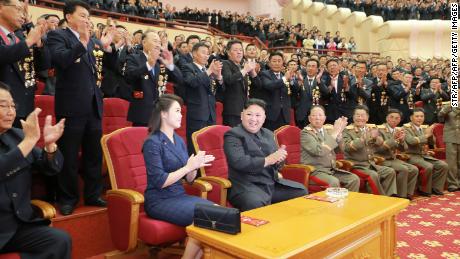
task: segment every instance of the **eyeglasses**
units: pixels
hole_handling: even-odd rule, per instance
[[[7,111],[12,110],[16,111],[17,107],[17,105],[13,103],[14,104],[0,104],[0,110]]]

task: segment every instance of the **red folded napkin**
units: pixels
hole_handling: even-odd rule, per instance
[[[268,223],[269,223],[269,221],[260,219],[253,218],[248,216],[241,215],[241,222],[247,224],[252,225],[257,227],[260,226],[264,225]]]

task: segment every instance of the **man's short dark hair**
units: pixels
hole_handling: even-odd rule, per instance
[[[134,32],[133,35],[133,36],[140,33],[141,34],[143,34],[143,31],[142,30],[138,30]]]
[[[66,19],[66,15],[68,14],[72,14],[77,10],[75,9],[79,6],[85,9],[89,12],[90,12],[90,5],[85,2],[78,0],[68,0],[70,1],[66,1],[63,11],[64,19]]]
[[[245,102],[244,109],[246,109],[252,105],[256,105],[260,107],[265,111],[266,109],[266,102],[264,100],[256,98],[250,98]]]
[[[367,62],[365,61],[358,61],[357,60],[356,65],[360,64],[364,64],[364,65],[366,68],[367,70]]]
[[[416,112],[420,112],[425,113],[424,109],[421,107],[415,107],[410,114],[410,116],[414,115]]]
[[[330,64],[328,63],[335,62],[338,64],[339,64],[339,60],[336,58],[331,58],[333,59],[329,59],[326,63],[326,65],[325,63],[326,67]]]
[[[400,110],[393,108],[389,108],[387,114],[387,116],[394,113],[399,114],[401,118],[403,116],[402,112]]]
[[[246,50],[250,47],[253,46],[257,48],[255,44],[249,43],[251,44],[246,45],[245,51]]]
[[[54,14],[47,14],[45,17],[46,21],[47,20],[52,17],[54,17],[58,19],[59,21],[60,19],[60,17],[58,15]]]
[[[273,57],[277,56],[281,57],[284,61],[284,57],[282,53],[280,52],[274,52],[270,54],[269,59],[270,61]]]
[[[189,35],[186,40],[187,43],[191,43],[189,42],[193,39],[198,39],[196,40],[200,41],[200,37],[198,35],[192,34],[193,35]]]
[[[318,60],[317,59],[313,59],[311,58],[307,60],[305,64],[309,64],[307,63],[312,62],[316,63],[316,64],[319,69],[320,64]]]
[[[11,88],[5,83],[1,81],[0,82],[0,89],[3,90],[7,91],[7,92],[11,93]]]
[[[356,106],[353,112],[353,116],[358,110],[364,110],[367,114],[368,116],[369,114],[369,110],[367,106],[363,105],[360,105]]]
[[[66,23],[66,20],[65,19],[61,19],[58,24],[59,28],[60,27],[65,23]]]
[[[226,51],[229,52],[233,45],[238,44],[242,46],[243,46],[242,42],[238,40],[231,40],[227,43],[226,47]]]
[[[127,28],[125,26],[121,25],[117,25],[114,27],[123,29],[127,31]]]
[[[184,42],[180,42],[178,46],[180,49],[183,45],[187,45],[187,42],[183,41]]]
[[[198,42],[200,43],[195,44],[192,49],[192,53],[193,53],[199,50],[199,48],[204,47],[208,49],[210,48],[203,42]]]

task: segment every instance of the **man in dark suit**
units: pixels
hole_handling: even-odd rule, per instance
[[[186,40],[186,42],[188,46],[188,53],[182,54],[180,54],[176,64],[181,71],[183,71],[186,64],[193,63],[192,50],[194,45],[200,42],[200,37],[197,35],[189,35]]]
[[[368,100],[369,113],[370,115],[369,122],[375,124],[380,125],[386,122],[386,118],[389,105],[388,104],[388,89],[389,85],[388,78],[388,69],[386,65],[382,63],[377,65],[377,78],[374,79],[374,81],[371,92],[371,96]]]
[[[411,73],[406,73],[402,76],[402,80],[400,84],[393,84],[388,87],[389,105],[391,108],[399,110],[402,114],[401,123],[405,123],[409,122],[410,113],[410,109],[408,103],[409,99],[414,97],[411,97],[412,93],[412,81],[413,77]]]
[[[35,62],[40,60],[37,46],[42,50],[42,46],[41,37],[46,33],[46,25],[41,25],[37,26],[31,30],[26,38],[21,28],[24,22],[23,13],[24,9],[18,0],[0,0],[0,76],[0,80],[6,83],[10,86],[13,97],[18,106],[16,120],[13,126],[21,128],[20,119],[25,119],[28,114],[34,109],[35,78],[32,74],[34,70],[34,62],[29,61],[32,56],[35,56]],[[36,51],[31,51],[34,46]]]
[[[296,125],[300,128],[306,127],[308,120],[308,116],[311,109],[312,105],[319,105],[320,103],[321,94],[319,88],[320,81],[318,83],[317,77],[319,69],[319,61],[315,59],[310,59],[306,61],[306,69],[304,73],[304,81],[303,85],[297,88],[298,91],[293,91],[297,101],[295,107],[295,115]]]
[[[55,114],[58,119],[66,118],[66,130],[59,142],[64,158],[63,174],[58,175],[58,200],[61,214],[66,215],[71,214],[79,200],[78,182],[79,154],[81,149],[82,177],[84,181],[84,200],[86,205],[105,207],[106,202],[99,197],[102,192],[102,179],[101,175],[102,155],[100,140],[102,133],[101,121],[103,112],[102,93],[100,87],[102,63],[109,63],[113,64],[116,60],[116,54],[110,47],[115,28],[111,28],[101,38],[102,47],[95,43],[90,36],[89,5],[78,0],[66,2],[63,12],[69,28],[52,31],[48,34],[48,45],[57,76],[55,102]]]
[[[439,78],[431,78],[429,85],[431,87],[428,89],[423,89],[421,92],[421,99],[423,102],[423,107],[425,114],[425,123],[429,125],[438,122],[437,115],[442,107],[442,102],[449,100],[449,96],[441,87],[441,83]]]
[[[352,113],[358,102],[358,87],[351,85],[349,76],[343,73],[339,73],[340,69],[338,59],[331,59],[326,62],[327,72],[324,72],[321,78],[321,84],[320,91],[325,103],[327,122],[332,124],[339,118],[343,116],[347,118],[350,122],[352,119]]]
[[[134,126],[147,126],[149,120],[155,103],[159,96],[164,93],[165,87],[167,80],[174,82],[178,85],[182,85],[182,73],[173,63],[173,54],[166,49],[161,49],[160,39],[156,31],[149,30],[144,33],[142,40],[143,50],[128,56],[125,73],[126,80],[132,87],[133,93],[128,112],[128,120],[132,122]]]
[[[227,43],[226,48],[229,60],[223,61],[222,73],[225,87],[223,101],[223,124],[232,127],[238,125],[241,121],[241,111],[243,110],[244,104],[248,99],[250,94],[253,90],[261,88],[261,83],[256,71],[256,61],[247,61],[241,68],[241,64],[243,57],[243,47],[241,42],[237,40],[232,40]]]
[[[129,33],[125,27],[121,25],[116,25],[117,31],[114,37],[113,41],[116,52],[118,57],[114,67],[104,66],[104,75],[101,87],[102,92],[104,93],[104,97],[116,97],[124,99],[129,101],[132,95],[131,88],[124,80],[124,74],[126,67],[126,62],[127,56],[135,51],[130,42]]]
[[[277,52],[270,54],[269,63],[270,70],[265,70],[260,73],[262,86],[267,93],[266,98],[267,107],[266,111],[267,115],[267,119],[264,126],[265,127],[273,131],[284,125],[288,125],[290,122],[291,96],[292,92],[296,92],[299,86],[298,82],[295,78],[295,73],[289,70],[283,73],[284,68],[283,61],[283,54]]]
[[[187,64],[184,68],[184,83],[187,97],[186,101],[187,107],[186,123],[187,135],[187,143],[189,154],[193,153],[192,133],[205,127],[216,124],[215,96],[217,89],[223,87],[222,64],[219,60],[213,60],[208,69],[205,68],[209,57],[209,48],[203,43],[196,43],[192,49],[193,63]]]
[[[243,211],[249,210],[294,198],[307,194],[306,188],[299,183],[283,179],[278,172],[287,156],[287,152],[284,145],[278,148],[274,140],[273,132],[262,127],[265,119],[265,103],[259,99],[249,99],[245,106],[241,116],[242,123],[224,134],[224,151],[227,159],[229,179],[232,185],[228,195],[228,199],[233,206]]]
[[[22,121],[23,130],[12,127],[16,112],[16,105],[10,93],[10,88],[0,82],[0,254],[19,251],[21,258],[70,258],[71,250],[71,237],[60,229],[47,227],[51,221],[35,217],[30,198],[32,169],[38,169],[41,173],[52,175],[59,173],[62,167],[63,158],[55,143],[57,139],[61,136],[64,129],[64,121],[62,120],[54,126],[51,125],[51,116],[47,117],[43,132],[45,143],[44,151],[35,146],[40,137],[40,130],[38,122],[38,116],[40,109],[31,112],[26,119]]]

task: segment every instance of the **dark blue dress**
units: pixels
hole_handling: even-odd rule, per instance
[[[169,173],[173,172],[186,165],[188,158],[188,154],[183,139],[174,133],[174,143],[172,143],[164,133],[158,131],[148,137],[144,143],[143,148],[144,159],[147,172],[147,187],[145,191],[145,201],[144,205],[146,213],[152,218],[165,221],[182,226],[187,226],[191,224],[193,220],[195,203],[201,203],[214,204],[207,200],[194,196],[187,195],[180,180],[162,189],[162,187],[167,178]]]

